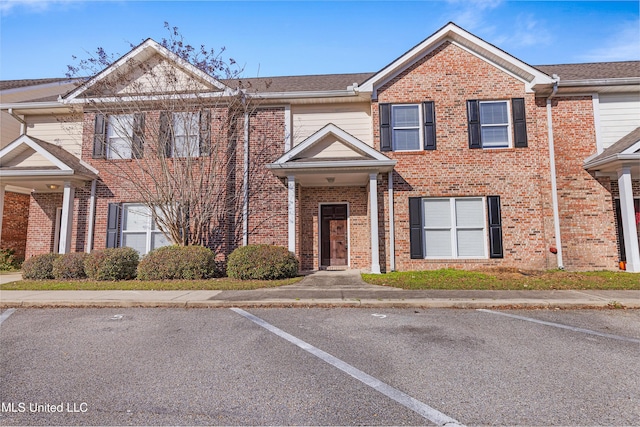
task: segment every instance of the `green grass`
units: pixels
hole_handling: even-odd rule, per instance
[[[0,285],[0,290],[249,290],[287,285],[300,281],[302,277],[290,279],[267,281],[248,280],[244,281],[227,278],[204,280],[178,280],[156,281],[146,281],[136,280],[114,281],[68,280],[64,281],[58,280],[23,280]]]
[[[487,290],[617,290],[640,289],[640,275],[622,272],[601,271],[597,272],[570,272],[560,271],[530,272],[521,272],[517,270],[486,272],[456,270],[452,268],[432,271],[394,272],[380,275],[368,274],[362,274],[363,279],[370,284],[410,289]]]

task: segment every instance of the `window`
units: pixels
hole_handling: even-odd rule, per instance
[[[155,215],[151,215],[150,209],[146,206],[141,204],[124,204],[122,211],[122,233],[121,246],[135,248],[142,256],[152,250],[164,246],[172,244],[157,227],[155,219]]]
[[[210,154],[210,128],[211,114],[209,110],[203,110],[195,112],[161,112],[160,117],[160,136],[165,152],[166,157],[171,157],[180,158],[206,156]]]
[[[141,158],[143,153],[144,139],[144,114],[140,113],[134,114],[115,114],[107,116],[100,114],[95,114],[95,126],[92,158],[122,159]]]
[[[173,113],[173,128],[174,142],[173,153],[174,157],[198,157],[200,154],[199,144],[200,128],[200,113],[182,112],[177,113]]]
[[[490,102],[480,102],[480,116],[481,132],[482,148],[506,148],[510,146],[510,141],[508,105],[506,101],[492,101]]]
[[[502,226],[499,196],[489,196],[485,198],[479,197],[457,198],[431,198],[409,197],[410,255],[412,259],[432,258],[437,259],[487,258],[487,248],[489,258],[503,258],[502,237]]]
[[[510,101],[506,100],[497,100],[487,101],[471,100],[467,101],[469,148],[483,148],[487,149],[496,148],[507,148],[511,147],[520,148],[528,147],[527,140],[525,106],[524,98],[515,98]]]
[[[436,150],[435,115],[435,106],[434,101],[426,101],[420,104],[393,104],[383,103],[379,104],[380,140],[380,151],[405,151]]]
[[[134,116],[130,113],[125,115],[112,115],[108,116],[106,149],[106,157],[109,159],[131,159],[131,143],[133,135]]]
[[[424,241],[426,257],[435,258],[486,258],[485,237],[485,219],[483,198],[452,198],[450,199],[424,199]]]
[[[392,105],[392,133],[393,147],[394,151],[404,151],[419,150],[421,146],[420,117],[420,105]]]

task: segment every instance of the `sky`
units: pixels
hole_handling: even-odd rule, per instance
[[[244,67],[244,77],[370,72],[378,71],[451,21],[477,36],[531,65],[634,60],[640,59],[640,1],[526,1],[486,0],[393,1],[118,1],[56,0],[0,0],[0,80],[64,77],[68,66],[76,64],[73,57],[85,58],[100,46],[110,53],[122,55],[148,37],[159,41],[169,35],[164,26],[165,21],[178,28],[188,43],[213,49],[225,48],[224,56],[233,58]]]

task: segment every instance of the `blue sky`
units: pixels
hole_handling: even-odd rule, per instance
[[[179,28],[189,43],[213,48],[226,47],[227,54],[243,64],[246,77],[361,72],[377,71],[451,21],[531,65],[628,60],[640,59],[640,5],[639,1],[520,1],[486,0],[396,1],[290,1],[286,2],[164,1],[5,0],[0,0],[0,80],[32,78],[63,77],[69,64],[73,64],[72,56],[87,57],[86,52],[102,46],[109,52],[123,54],[129,50],[129,43],[136,44],[149,37],[159,40],[168,35],[162,24],[166,21]]]

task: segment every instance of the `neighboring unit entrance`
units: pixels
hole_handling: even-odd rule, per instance
[[[346,267],[348,264],[348,245],[347,222],[347,204],[332,204],[330,205],[321,205],[321,267],[327,267],[342,266]]]

